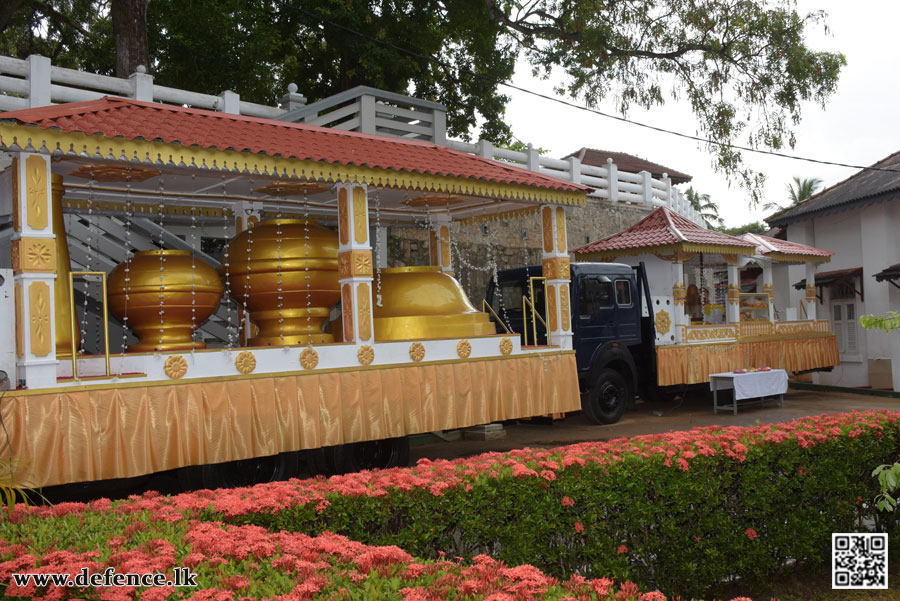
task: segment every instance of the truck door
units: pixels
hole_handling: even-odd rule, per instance
[[[638,299],[631,277],[625,276],[616,276],[614,281],[615,295],[615,301],[617,309],[616,328],[616,336],[625,345],[637,344],[640,340],[640,327]]]
[[[584,370],[589,369],[594,349],[606,341],[614,339],[616,335],[616,309],[614,303],[613,283],[607,276],[599,275],[584,275],[579,282],[577,304],[576,308],[579,335],[575,337],[576,343],[576,356],[579,369]]]

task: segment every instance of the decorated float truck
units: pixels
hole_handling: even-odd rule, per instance
[[[465,227],[481,233],[484,220],[527,215],[542,223],[547,264],[567,263],[566,207],[583,204],[590,188],[428,143],[109,97],[0,114],[0,146],[13,160],[0,174],[0,366],[10,383],[0,399],[0,466],[18,486],[36,487],[137,478],[171,469],[191,488],[243,484],[296,475],[302,457],[312,457],[334,472],[404,463],[406,436],[580,409],[575,357],[571,344],[567,277],[548,281],[557,309],[547,342],[529,346],[493,324],[483,299],[469,300],[453,273],[453,261],[474,261],[453,251],[454,233]],[[430,234],[430,264],[389,269],[374,252],[388,223],[425,228]],[[415,114],[426,128],[430,116]]]
[[[615,423],[638,394],[645,399],[664,402],[691,385],[707,385],[709,374],[765,366],[785,369],[791,374],[831,369],[839,360],[837,341],[826,320],[816,320],[815,264],[830,260],[832,252],[754,234],[738,238],[706,229],[661,207],[627,230],[573,250],[574,262],[555,262],[498,272],[497,283],[489,283],[487,300],[526,348],[545,343],[547,326],[555,327],[556,296],[546,294],[562,276],[569,284],[572,304],[562,310],[571,317],[582,409],[595,423]],[[808,286],[800,308],[806,319],[797,319],[786,290],[776,290],[773,283],[780,271],[793,264],[806,264]]]

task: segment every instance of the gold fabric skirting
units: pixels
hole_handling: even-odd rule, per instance
[[[114,388],[44,394],[7,394],[1,413],[9,432],[18,484],[38,486],[136,476],[194,464],[214,463],[318,447],[478,425],[508,419],[579,410],[580,401],[574,352],[484,360],[471,360],[398,367],[348,369],[272,377],[236,377],[217,381],[144,386],[131,384]]]
[[[657,359],[658,381],[661,386],[704,383],[709,381],[709,374],[731,371],[735,369],[767,366],[793,372],[838,365],[840,361],[836,337],[832,334],[821,336],[760,341],[747,341],[731,343],[669,346],[657,348]]]

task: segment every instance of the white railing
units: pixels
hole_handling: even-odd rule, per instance
[[[446,139],[446,107],[438,103],[376,89],[366,86],[358,86],[353,88],[281,115],[279,119],[325,127],[427,141],[443,144]]]
[[[284,98],[282,104],[285,108],[268,106],[240,100],[240,95],[227,90],[216,96],[161,86],[153,83],[153,76],[147,74],[142,67],[126,79],[85,72],[51,65],[49,58],[38,55],[32,55],[23,60],[0,55],[0,111],[25,109],[58,103],[92,100],[108,95],[121,96],[143,101],[168,103],[257,117],[274,118],[282,114],[294,104],[303,104],[302,96],[295,94],[296,86]]]
[[[610,158],[603,167],[582,164],[578,158],[557,159],[541,156],[533,147],[521,152],[495,147],[487,140],[472,144],[446,138],[446,108],[441,104],[361,86],[308,105],[293,83],[278,108],[242,101],[237,93],[227,91],[213,95],[177,89],[154,84],[153,77],[140,68],[126,79],[85,72],[51,65],[50,58],[32,54],[25,60],[0,55],[0,111],[15,110],[49,105],[53,103],[92,100],[111,94],[144,101],[169,103],[257,117],[270,118],[353,131],[428,141],[448,146],[454,149],[509,163],[537,172],[595,188],[590,197],[611,202],[640,206],[650,209],[663,206],[703,226],[703,219],[664,173],[662,179],[654,179],[649,172],[632,173],[620,171]]]
[[[585,165],[575,156],[563,160],[542,156],[532,146],[522,152],[496,147],[484,140],[474,144],[448,139],[445,144],[454,149],[505,162],[527,169],[594,188],[591,197],[615,203],[622,203],[641,206],[651,209],[664,206],[694,222],[705,226],[705,222],[679,189],[674,188],[669,177],[665,173],[661,179],[654,179],[649,172],[632,173],[619,171],[612,159],[608,159],[605,167]]]

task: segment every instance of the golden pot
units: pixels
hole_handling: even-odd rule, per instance
[[[121,263],[109,274],[108,285],[109,306],[112,312],[123,321],[127,315],[127,324],[140,339],[138,343],[130,345],[127,350],[137,352],[187,350],[194,348],[205,348],[205,343],[192,341],[193,332],[217,309],[223,293],[222,283],[213,267],[199,259],[192,259],[191,251],[175,250],[151,250],[136,252],[128,267],[128,277],[131,282],[126,283],[126,263]],[[126,287],[129,297],[126,303]]]
[[[308,245],[306,239],[306,222],[301,219],[280,219],[264,221],[241,233],[228,243],[230,296],[245,307],[260,331],[247,342],[251,346],[273,346],[333,342],[333,336],[324,333],[322,327],[332,308],[340,299],[338,279],[338,242],[337,233],[308,221]]]
[[[496,334],[496,329],[486,313],[475,310],[457,280],[437,267],[431,266],[388,268],[381,270],[381,282],[382,306],[375,306],[374,313],[375,340],[394,340],[436,338],[469,337]]]

